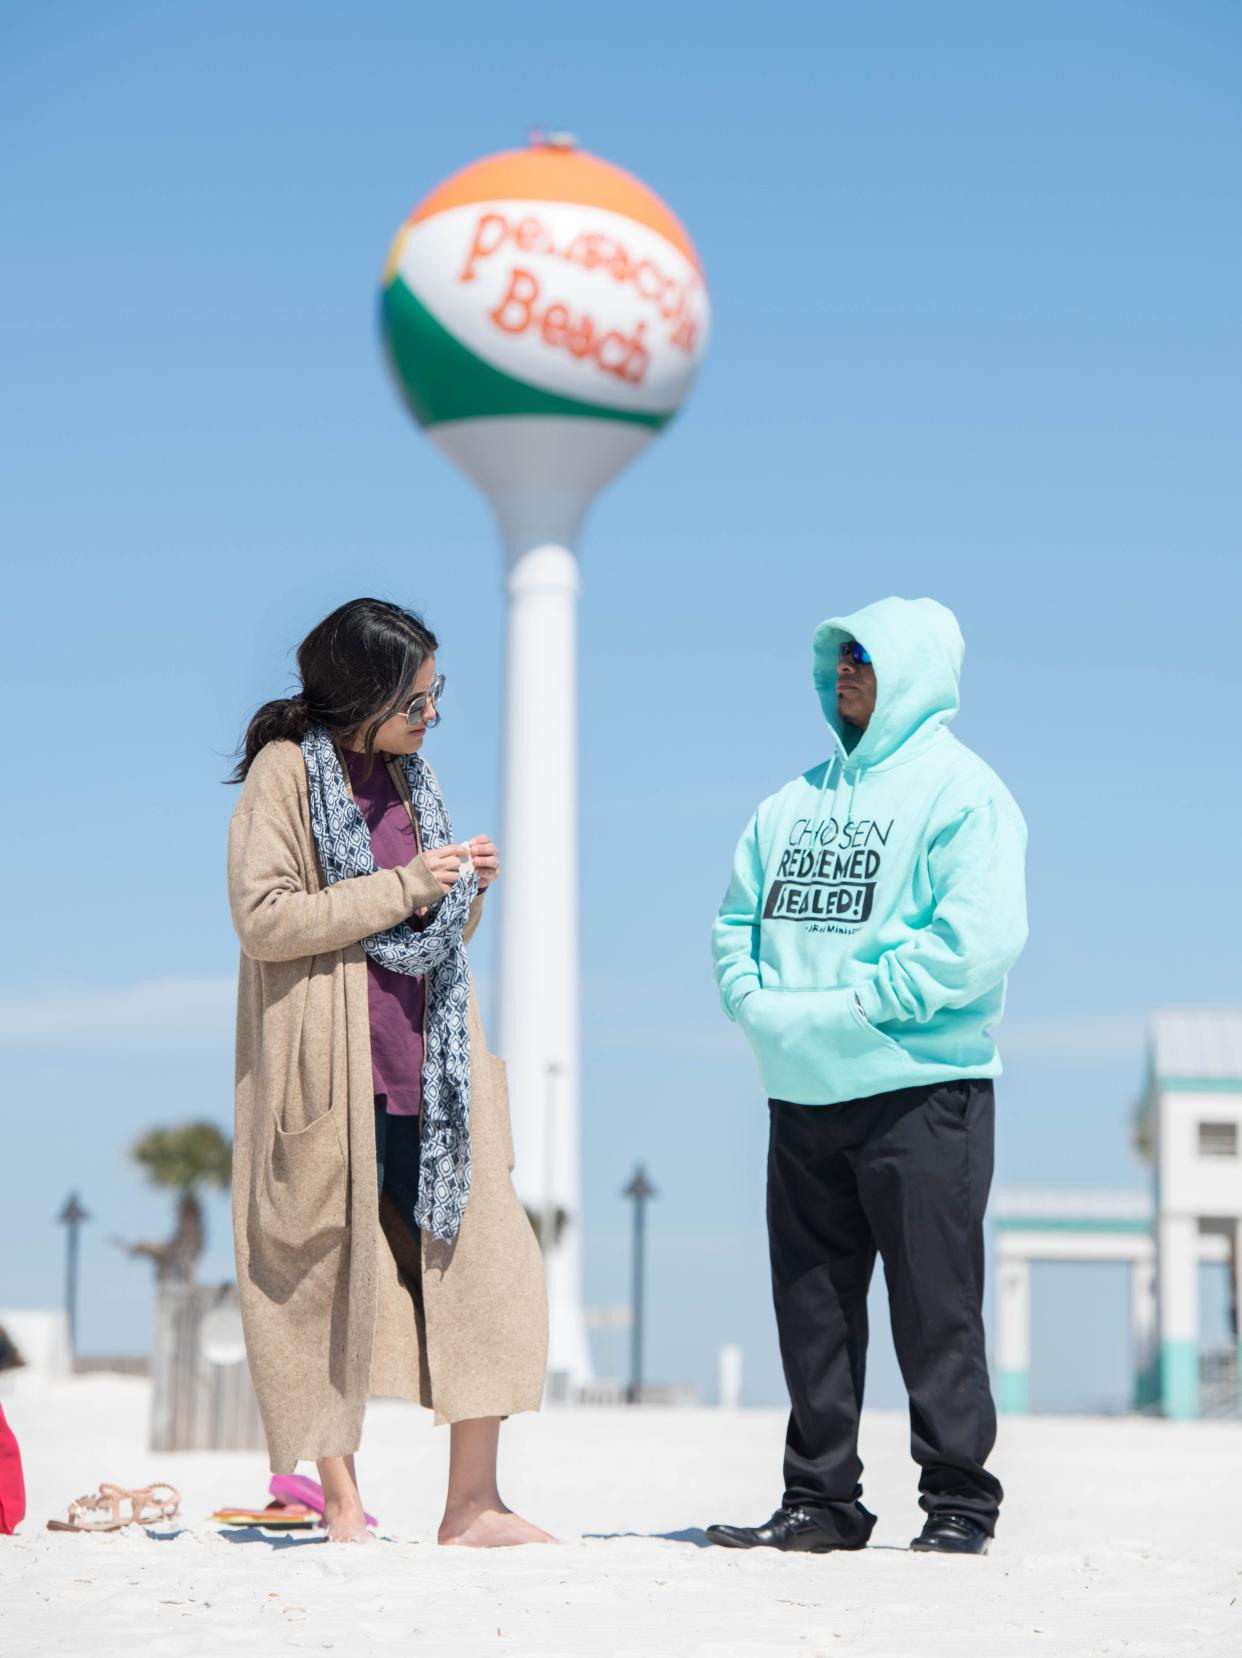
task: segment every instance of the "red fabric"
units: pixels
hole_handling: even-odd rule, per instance
[[[0,1407],[0,1534],[12,1534],[25,1515],[26,1509],[25,1492],[20,1454],[16,1440],[6,1421],[2,1407]]]

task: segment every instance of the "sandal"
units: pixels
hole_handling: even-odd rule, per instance
[[[293,1475],[274,1475],[269,1482],[269,1493],[283,1504],[307,1507],[322,1516],[324,1509],[324,1496],[322,1488],[318,1482],[304,1476]],[[367,1526],[376,1527],[378,1523],[374,1516],[365,1512],[364,1517]]]
[[[157,1482],[146,1487],[128,1490],[109,1483],[101,1484],[98,1491],[75,1500],[68,1506],[68,1522],[51,1519],[47,1520],[47,1530],[62,1532],[105,1532],[118,1530],[132,1524],[148,1525],[172,1518],[179,1512],[181,1493],[167,1483]],[[84,1515],[110,1510],[108,1519],[86,1520]],[[128,1502],[129,1514],[123,1514],[122,1508]]]

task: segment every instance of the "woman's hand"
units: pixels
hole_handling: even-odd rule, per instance
[[[425,863],[445,894],[450,891],[458,878],[462,860],[469,855],[469,848],[463,845],[450,845],[425,850],[422,855]]]
[[[489,836],[483,835],[474,838],[468,842],[466,850],[472,859],[479,882],[479,888],[482,892],[498,878],[500,871],[499,852]]]

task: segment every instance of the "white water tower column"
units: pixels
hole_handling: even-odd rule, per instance
[[[550,1321],[549,1386],[553,1395],[591,1380],[591,1363],[582,1303],[579,1101],[579,949],[577,833],[577,560],[566,546],[517,539],[509,545],[504,834],[502,845],[499,1026],[498,1046],[507,1064],[516,1153],[515,1181],[524,1203],[540,1220],[548,1288]]]
[[[561,1397],[592,1378],[581,1291],[577,850],[576,614],[578,534],[589,503],[655,439],[682,406],[706,349],[711,313],[701,262],[688,233],[666,203],[626,170],[580,149],[571,134],[535,135],[529,148],[482,157],[432,188],[399,228],[384,269],[380,317],[385,350],[402,397],[427,436],[482,491],[495,511],[505,548],[509,604],[504,823],[498,896],[501,919],[498,1052],[507,1063],[515,1138],[517,1191],[543,1229],[550,1310],[549,1394]]]

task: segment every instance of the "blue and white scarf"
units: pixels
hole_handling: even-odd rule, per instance
[[[451,1243],[457,1235],[471,1189],[470,1101],[471,1077],[468,1023],[470,979],[462,932],[479,883],[474,872],[460,876],[418,931],[405,922],[361,940],[368,955],[388,970],[425,977],[427,1001],[426,1049],[422,1077],[422,1113],[419,1187],[415,1215],[418,1226],[435,1238]],[[301,743],[307,771],[311,824],[322,868],[328,884],[377,872],[367,825],[347,786],[333,739],[325,726],[313,727]],[[428,766],[418,754],[400,757],[424,849],[452,844],[451,827],[440,791]]]

